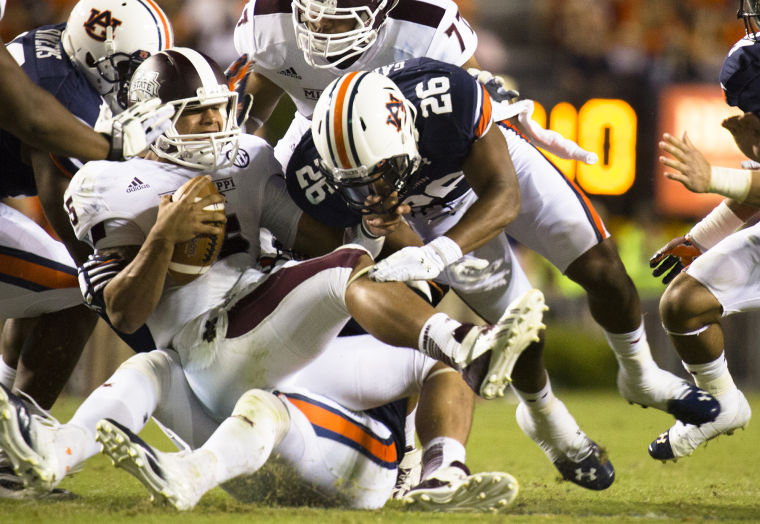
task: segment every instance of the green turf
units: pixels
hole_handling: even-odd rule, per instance
[[[473,470],[500,470],[512,473],[520,483],[521,493],[505,515],[444,515],[407,512],[398,504],[390,504],[383,510],[368,512],[239,504],[219,489],[208,493],[192,513],[179,514],[172,509],[153,505],[141,485],[127,474],[112,467],[106,459],[98,456],[88,462],[84,471],[64,481],[61,486],[79,494],[81,498],[71,501],[0,501],[0,523],[75,522],[79,523],[122,522],[127,523],[172,522],[176,523],[231,522],[287,523],[299,521],[340,523],[409,522],[624,522],[665,521],[698,522],[714,520],[760,522],[760,473],[758,469],[760,430],[753,425],[731,437],[721,437],[678,463],[663,464],[650,459],[646,451],[647,444],[671,424],[671,417],[655,410],[629,406],[613,392],[602,391],[593,393],[559,392],[587,434],[606,447],[617,471],[617,479],[611,488],[603,492],[590,492],[558,479],[556,472],[538,448],[515,426],[514,405],[506,401],[481,402],[477,408],[474,429],[468,449],[468,462]],[[77,403],[68,400],[53,412],[65,421]],[[152,425],[142,435],[155,444],[161,437]],[[752,395],[749,402],[760,410],[760,395]]]

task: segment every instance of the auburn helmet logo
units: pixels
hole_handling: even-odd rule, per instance
[[[111,10],[102,11],[92,8],[88,19],[84,25],[84,29],[89,36],[98,41],[105,41],[106,37],[106,29],[110,26],[115,31],[118,26],[122,24],[122,21],[113,17]]]
[[[389,113],[386,123],[395,127],[399,133],[401,130],[401,119],[405,111],[403,103],[397,98],[393,94],[389,94],[389,100],[386,104],[386,107]]]

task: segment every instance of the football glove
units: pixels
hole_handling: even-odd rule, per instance
[[[662,280],[663,284],[669,284],[676,276],[693,262],[696,258],[702,254],[701,250],[695,245],[691,241],[688,236],[681,236],[670,241],[653,255],[650,259],[649,264],[653,270],[652,274],[656,279],[665,274]]]
[[[369,277],[373,280],[382,282],[391,281],[427,280],[436,278],[444,269],[448,265],[462,257],[462,252],[458,245],[448,237],[443,236],[437,238],[422,247],[406,247],[396,252],[374,265],[369,272]]]
[[[93,253],[88,258],[78,269],[78,280],[85,304],[90,308],[99,313],[105,312],[105,304],[103,296],[103,292],[106,285],[128,264],[120,255]]]
[[[107,121],[100,123],[96,129],[108,137],[110,142],[110,148],[107,160],[117,161],[127,159],[138,155],[147,149],[169,126],[175,110],[171,104],[161,105],[160,98],[155,98],[138,103]]]
[[[253,67],[253,61],[250,61],[247,54],[242,54],[226,69],[224,73],[227,80],[228,88],[232,91],[236,91],[238,95],[237,122],[240,127],[243,127],[249,116],[253,103],[253,95],[245,93],[246,84]]]
[[[466,71],[476,79],[479,83],[483,85],[493,100],[497,102],[508,102],[520,96],[516,90],[508,90],[504,85],[503,79],[487,71],[474,68],[470,68]]]

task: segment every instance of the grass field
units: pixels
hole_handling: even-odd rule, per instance
[[[759,428],[752,425],[730,437],[723,436],[701,448],[690,458],[665,464],[652,460],[645,451],[648,443],[671,424],[671,418],[662,412],[630,406],[611,391],[581,393],[560,391],[560,395],[588,434],[606,447],[616,468],[617,478],[612,487],[603,492],[589,492],[569,483],[560,481],[556,471],[536,445],[521,432],[514,421],[514,404],[506,400],[479,403],[474,428],[468,448],[468,463],[473,470],[503,470],[515,475],[520,484],[520,493],[507,514],[449,515],[408,512],[399,504],[390,504],[381,510],[368,512],[239,504],[219,488],[207,494],[193,512],[180,514],[171,508],[153,505],[141,484],[100,456],[92,458],[81,472],[60,484],[81,496],[72,501],[0,501],[0,523],[78,522],[117,522],[134,523],[171,522],[194,523],[217,522],[256,522],[279,523],[298,522],[362,523],[409,522],[600,522],[687,521],[760,522]],[[53,412],[65,421],[78,403],[70,399],[57,405]],[[166,442],[152,424],[142,433],[146,439],[167,449]],[[760,394],[749,397],[754,410],[760,410]]]

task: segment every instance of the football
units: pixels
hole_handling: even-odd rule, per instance
[[[211,236],[207,235],[201,235],[189,241],[179,243],[175,245],[168,271],[172,279],[175,283],[184,285],[194,280],[206,272],[218,257],[224,240],[225,229],[223,227],[219,234]],[[202,188],[196,200],[215,193],[219,193],[214,181],[209,181]],[[185,190],[186,184],[173,193],[172,199],[176,201],[181,197]],[[209,206],[204,210],[211,211],[224,210],[224,203]]]

